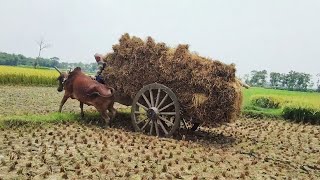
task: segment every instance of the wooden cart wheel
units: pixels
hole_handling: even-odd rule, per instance
[[[131,109],[131,117],[133,126],[136,131],[144,132],[152,135],[169,137],[179,128],[180,124],[180,106],[178,100],[176,96],[171,89],[161,84],[154,83],[143,87],[136,95],[133,101]]]

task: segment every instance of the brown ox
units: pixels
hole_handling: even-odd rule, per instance
[[[83,104],[91,105],[95,107],[101,115],[102,119],[105,121],[105,125],[108,126],[110,125],[110,115],[112,120],[115,115],[116,111],[113,107],[114,103],[114,89],[103,84],[99,83],[83,73],[80,67],[75,68],[74,70],[68,73],[63,73],[55,67],[55,69],[61,74],[58,78],[59,84],[58,91],[61,92],[64,88],[65,93],[60,105],[59,111],[61,113],[62,107],[68,98],[77,99],[80,103],[81,113],[81,117],[85,116],[84,115],[83,108]],[[110,110],[108,115],[107,110]]]

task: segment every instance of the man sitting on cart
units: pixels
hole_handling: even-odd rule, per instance
[[[95,80],[99,82],[100,83],[105,84],[104,80],[102,76],[102,73],[105,67],[106,67],[106,63],[104,62],[103,61],[103,55],[96,53],[94,56],[96,61],[98,64],[98,69],[95,76]]]

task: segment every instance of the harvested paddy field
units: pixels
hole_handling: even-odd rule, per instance
[[[74,179],[208,179],[315,179],[320,179],[320,126],[314,125],[293,123],[282,120],[258,119],[250,119],[242,118],[234,123],[226,124],[216,128],[201,127],[197,132],[188,132],[182,129],[174,138],[159,138],[133,132],[129,115],[120,112],[114,121],[112,128],[103,129],[98,125],[89,125],[86,121],[42,124],[26,124],[22,126],[14,126],[10,128],[3,127],[0,131],[0,179],[61,179],[65,178]],[[58,94],[55,88],[0,86],[2,103],[5,99],[7,104],[1,103],[1,118],[18,114],[36,114],[49,115],[57,110],[62,94]],[[68,112],[80,113],[78,102],[71,100],[65,106],[63,111]],[[85,112],[93,111],[90,107]],[[15,101],[9,102],[8,98]],[[27,103],[32,105],[22,105]]]

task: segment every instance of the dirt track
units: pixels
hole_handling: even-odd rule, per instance
[[[283,121],[269,120],[240,119],[235,123],[222,126],[218,128],[210,129],[203,128],[198,132],[192,134],[181,131],[181,136],[177,136],[173,139],[162,139],[133,132],[128,116],[119,114],[111,129],[102,129],[98,126],[83,123],[61,124],[54,124],[38,127],[19,127],[11,129],[0,129],[0,179],[25,178],[41,179],[45,178],[104,179],[139,179],[143,178],[170,179],[178,178],[187,179],[201,178],[208,179],[233,179],[237,178],[262,179],[320,179],[320,127],[316,126],[292,123]],[[26,90],[20,86],[16,93],[25,91],[23,101],[29,102],[28,97],[33,97],[32,93],[54,92],[55,88],[29,88],[33,91]],[[41,114],[47,110],[50,112],[54,102],[48,104],[48,106],[42,105]],[[16,98],[16,104],[22,103],[16,96],[12,88],[10,98]],[[66,110],[79,107],[75,105],[67,103]],[[50,95],[58,100],[51,100],[60,102],[60,97]],[[42,101],[47,98],[39,96],[38,101]],[[0,87],[2,90],[9,87]],[[14,110],[8,111],[10,115]],[[30,96],[28,92],[32,92]],[[45,102],[37,102],[41,104]]]

